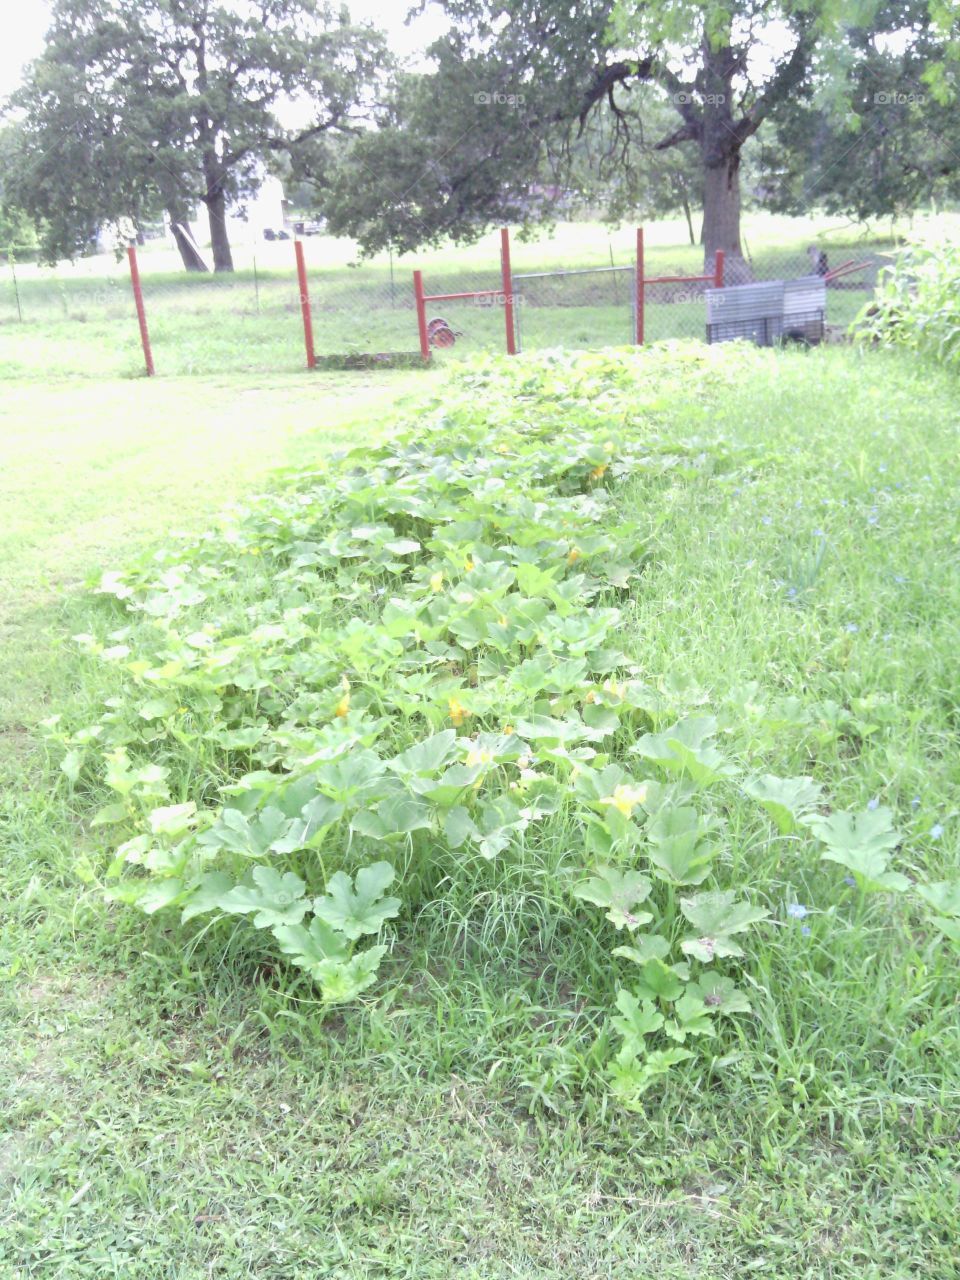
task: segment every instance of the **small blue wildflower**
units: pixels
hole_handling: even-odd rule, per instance
[[[868,524],[872,526],[876,526],[879,522],[879,516],[873,515],[868,516]]]
[[[827,537],[825,533],[821,528],[817,528],[813,530],[813,536],[818,538],[822,538]]]
[[[794,506],[798,509],[802,508],[803,504],[803,499],[797,499]]]
[[[801,930],[801,934],[806,937],[811,935],[811,930],[810,926],[803,926]]]
[[[843,879],[844,884],[850,887],[856,887],[856,879],[852,876],[845,876]]]
[[[881,473],[885,473],[887,470],[887,464],[881,463],[878,467],[878,471]]]
[[[944,831],[944,828],[942,824],[938,822],[933,825],[930,830],[930,837],[935,840],[938,840],[942,835]]]
[[[787,913],[791,918],[799,920],[805,918],[808,913],[808,909],[803,905],[798,903],[794,903],[787,906]]]
[[[766,526],[769,526],[772,522],[771,517],[767,516],[763,516],[761,519],[761,523]]]
[[[894,575],[894,582],[899,585],[905,584],[906,580],[905,575],[899,574]]]
[[[876,810],[879,806],[879,797],[873,797],[868,801],[867,805],[867,809],[872,811]]]
[[[920,807],[921,801],[920,796],[915,796],[911,801],[911,806],[912,810],[916,811]]]
[[[845,626],[845,631],[851,634],[855,634],[859,632],[859,625],[853,622],[848,622]]]
[[[792,599],[796,597],[798,592],[796,586],[791,586],[787,591],[788,598]]]

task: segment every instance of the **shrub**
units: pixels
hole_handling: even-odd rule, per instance
[[[894,265],[883,270],[874,300],[862,310],[854,323],[856,331],[861,338],[887,344],[904,346],[932,356],[944,364],[954,366],[960,363],[960,247],[946,245],[907,248],[899,254]]]

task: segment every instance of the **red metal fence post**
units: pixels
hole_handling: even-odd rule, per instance
[[[643,228],[638,226],[636,234],[636,280],[635,284],[636,294],[635,305],[636,323],[635,345],[644,345],[644,243]]]
[[[722,288],[724,283],[724,261],[725,257],[723,249],[718,249],[715,256],[715,271],[714,286],[717,288]]]
[[[148,330],[135,244],[129,245],[127,251],[132,285],[147,375],[154,376],[155,370]]]
[[[300,295],[301,310],[303,323],[307,362],[307,369],[313,369],[316,364],[312,325],[312,316],[309,297],[307,272],[302,240],[295,240],[295,249]]]
[[[422,271],[415,269],[413,273],[414,287],[421,354],[424,361],[429,361],[431,357],[430,344],[427,323]]]
[[[504,227],[501,231],[501,255],[502,281],[506,334],[506,346],[508,354],[513,355],[517,354],[514,320],[514,308],[512,286],[512,274],[511,270],[509,232],[508,228]]]

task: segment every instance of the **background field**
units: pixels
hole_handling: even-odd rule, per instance
[[[957,1007],[929,1005],[935,975],[912,961],[882,903],[859,921],[826,902],[808,940],[785,923],[768,949],[779,1021],[745,1028],[742,1065],[698,1093],[671,1082],[646,1115],[621,1114],[601,1093],[582,1100],[568,1089],[568,1043],[578,1015],[563,974],[540,967],[521,923],[530,904],[504,884],[498,896],[463,890],[425,915],[391,963],[393,996],[325,1020],[279,975],[251,971],[240,950],[184,949],[177,930],[108,904],[78,873],[78,854],[101,859],[97,837],[59,779],[36,726],[56,710],[79,715],[111,692],[101,670],[79,656],[68,637],[97,627],[102,604],[77,588],[83,579],[182,528],[207,528],[216,509],[272,482],[269,468],[307,462],[345,440],[390,430],[395,402],[432,376],[293,375],[7,385],[0,410],[0,667],[9,674],[0,703],[0,1019],[6,1069],[0,1088],[0,1273],[4,1280],[297,1280],[307,1274],[348,1280],[615,1277],[901,1280],[958,1274]],[[713,398],[692,379],[660,413],[661,428],[678,439],[728,442],[733,457],[749,457],[750,484],[697,477],[636,490],[659,524],[630,637],[649,673],[702,685],[712,705],[732,711],[772,686],[857,707],[864,734],[823,751],[818,767],[845,804],[881,794],[905,798],[911,857],[954,869],[960,859],[956,804],[958,423],[955,379],[895,352],[827,350],[770,354],[752,380]],[[812,552],[822,527],[830,550],[818,569]],[[769,874],[793,882],[790,856]],[[476,947],[456,945],[459,917]],[[788,594],[795,580],[808,592],[800,606]]]
[[[292,242],[236,246],[237,271],[230,277],[184,276],[174,253],[155,242],[141,249],[141,266],[157,368],[164,375],[294,371],[303,364],[303,341]],[[0,378],[47,376],[136,376],[143,368],[126,264],[103,255],[54,268],[0,265]],[[500,287],[498,236],[492,234],[465,248],[448,246],[392,261],[385,255],[361,262],[352,243],[317,236],[306,241],[316,344],[318,353],[414,351],[419,347],[410,276],[414,267],[423,267],[427,292],[442,293]],[[873,264],[867,272],[828,292],[828,321],[846,326],[866,300],[885,257],[902,235],[948,237],[960,228],[957,214],[889,226],[862,227],[824,218],[793,219],[755,213],[745,220],[745,241],[758,279],[795,277],[809,272],[808,244],[815,242],[827,250],[832,267],[851,258]],[[627,272],[518,283],[521,339],[527,349],[629,343],[633,333],[631,275]],[[574,222],[561,225],[526,245],[514,240],[514,273],[633,264],[635,229]],[[692,293],[669,286],[649,292],[646,317],[648,338],[703,337],[706,317],[700,285]],[[504,348],[502,307],[463,302],[430,305],[430,315],[443,315],[458,333],[457,345],[443,359],[457,359],[480,350]],[[702,272],[702,252],[689,244],[684,224],[664,221],[645,228],[647,275]]]

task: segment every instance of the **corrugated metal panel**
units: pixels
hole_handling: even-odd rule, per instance
[[[826,285],[818,275],[787,281],[767,281],[707,291],[707,340],[711,343],[743,338],[764,346],[772,345],[785,337],[816,343],[822,339],[826,302]]]

